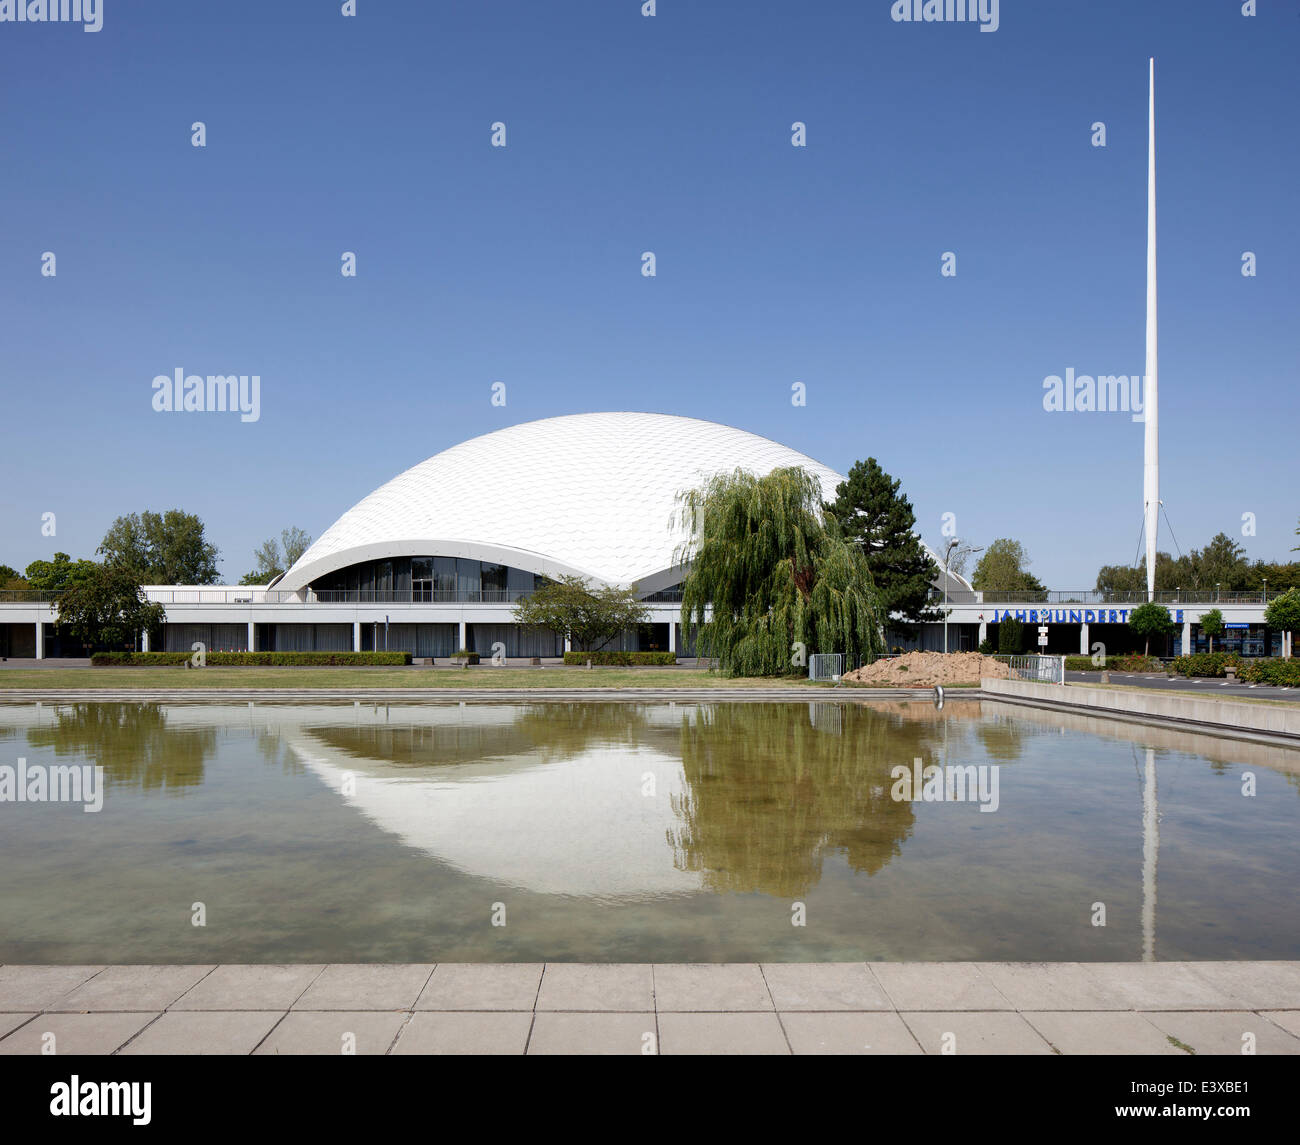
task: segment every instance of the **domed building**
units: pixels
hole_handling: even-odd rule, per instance
[[[685,536],[678,495],[717,474],[741,468],[760,474],[795,465],[814,473],[829,501],[844,477],[810,457],[756,434],[713,422],[661,414],[618,412],[560,416],[504,428],[449,448],[399,474],[342,514],[280,579],[264,589],[245,590],[254,616],[250,625],[168,623],[166,648],[186,651],[196,639],[213,648],[254,646],[258,651],[406,649],[418,658],[449,656],[460,647],[487,656],[500,644],[508,657],[556,657],[565,651],[561,636],[517,625],[512,605],[548,578],[575,574],[594,584],[633,586],[651,611],[650,622],[623,636],[624,649],[676,651],[680,646],[680,586],[684,571],[674,563]],[[970,588],[953,577],[953,587]]]

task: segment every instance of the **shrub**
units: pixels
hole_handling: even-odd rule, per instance
[[[991,639],[986,639],[981,641],[978,647],[979,654],[990,656],[994,654],[996,650],[994,643]]]
[[[1174,671],[1186,677],[1223,677],[1228,666],[1233,665],[1240,669],[1243,661],[1238,654],[1221,652],[1215,653],[1206,652],[1176,657],[1170,664]]]
[[[274,652],[208,652],[204,655],[207,667],[238,666],[395,666],[410,665],[412,657],[409,652],[390,651],[368,652],[326,652],[322,651]],[[193,654],[189,652],[98,652],[91,657],[92,666],[181,666],[190,661]]]
[[[676,652],[667,651],[625,652],[617,651],[566,651],[564,655],[564,664],[582,666],[589,660],[595,666],[644,666],[648,665],[669,666],[676,664]]]
[[[476,665],[480,663],[480,655],[476,652],[471,652],[462,648],[452,654],[452,659],[464,661],[471,665]]]
[[[1005,618],[999,622],[998,645],[998,652],[1004,654],[1020,654],[1023,648],[1024,636],[1024,626],[1022,622],[1014,618]]]
[[[1067,656],[1065,665],[1066,671],[1098,671],[1102,670],[1102,665],[1094,664],[1091,656]]]
[[[1122,672],[1155,672],[1164,671],[1163,666],[1158,659],[1139,653],[1131,653],[1124,655],[1106,658],[1106,670]]]
[[[1300,659],[1271,658],[1250,660],[1237,671],[1239,679],[1252,683],[1262,683],[1277,686],[1300,687]]]

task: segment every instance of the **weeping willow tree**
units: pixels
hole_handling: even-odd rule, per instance
[[[869,661],[884,650],[879,597],[863,554],[844,542],[835,523],[823,524],[821,485],[813,475],[797,467],[777,469],[763,477],[744,470],[717,475],[701,487],[679,494],[680,519],[689,536],[676,555],[679,563],[691,568],[683,583],[682,618],[684,629],[696,629],[698,655],[716,658],[727,676],[769,676],[801,672],[799,645],[808,653],[845,653],[851,664]]]

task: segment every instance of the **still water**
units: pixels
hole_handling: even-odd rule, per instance
[[[78,704],[0,705],[0,767],[102,766],[103,810],[92,814],[69,802],[0,802],[0,962],[571,961],[1300,959],[1300,752],[980,701],[950,701],[942,711],[923,701],[735,703]],[[925,801],[892,771],[921,764],[979,768],[995,798]]]

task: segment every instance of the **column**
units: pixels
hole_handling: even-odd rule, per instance
[[[247,623],[247,649],[250,653],[256,651],[255,632],[255,622],[250,619]]]
[[[141,650],[146,653],[150,651],[150,637],[149,632],[146,628],[142,633],[141,638]]]
[[[362,649],[361,622],[358,620],[354,620],[352,627],[353,628],[352,641],[352,650],[359,653]]]
[[[459,642],[457,650],[467,650],[467,625],[465,619],[460,619],[458,627],[458,640]]]
[[[1084,622],[1080,628],[1080,655],[1087,656],[1091,655],[1090,642],[1090,628],[1088,623]]]
[[[35,656],[37,660],[44,659],[44,624],[39,619],[36,623],[35,634]]]
[[[1192,643],[1191,620],[1185,620],[1182,628],[1181,649],[1181,654],[1185,656],[1192,654]]]
[[[677,624],[671,618],[668,625],[669,629],[669,651],[675,654],[677,646],[676,639]]]
[[[987,640],[987,630],[988,626],[987,621],[981,617],[979,624],[979,631],[978,635],[979,643],[982,644]]]

